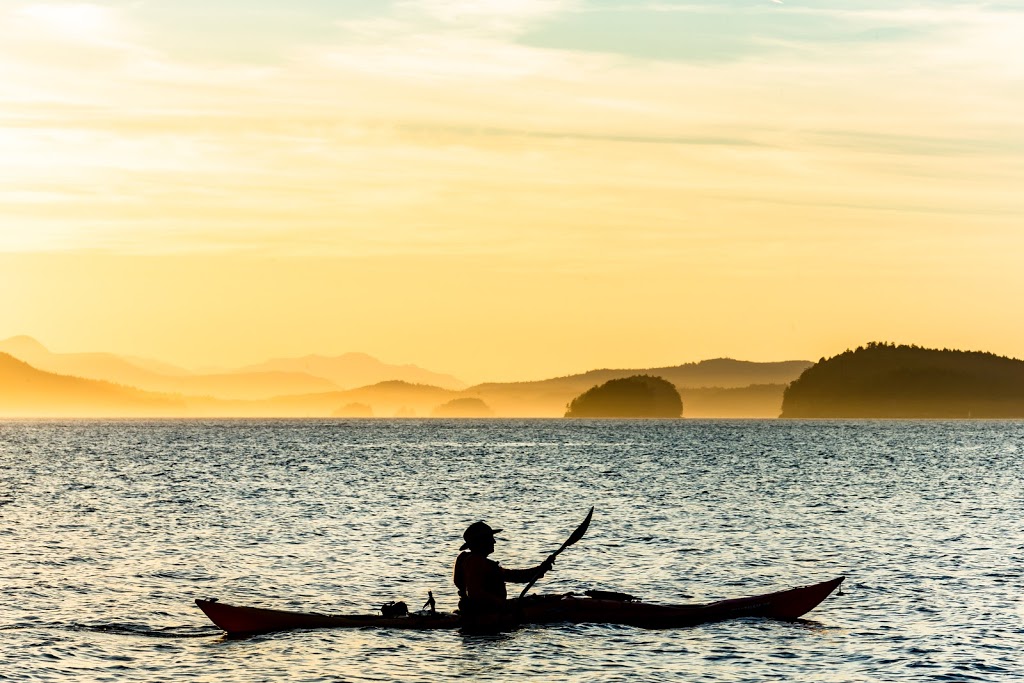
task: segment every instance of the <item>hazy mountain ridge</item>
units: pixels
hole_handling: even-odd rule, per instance
[[[666,368],[631,370],[601,370],[533,382],[480,384],[461,391],[429,384],[393,379],[342,390],[327,378],[285,370],[290,367],[338,368],[361,359],[373,359],[375,367],[412,368],[416,366],[387,366],[364,354],[345,354],[343,364],[331,364],[334,359],[318,356],[270,361],[239,374],[171,376],[153,372],[113,354],[54,354],[28,336],[0,341],[0,353],[8,349],[43,361],[48,367],[40,368],[22,358],[20,369],[0,374],[0,415],[223,417],[330,417],[353,405],[367,406],[375,417],[432,416],[443,404],[461,399],[478,399],[499,417],[562,417],[570,400],[589,389],[608,380],[642,373],[662,377],[676,385],[684,401],[684,417],[778,417],[784,386],[812,363],[804,361],[765,363],[719,359]],[[17,378],[31,370],[52,377],[32,388]],[[80,366],[94,375],[109,370],[110,376],[84,377],[51,368],[71,368]],[[785,380],[778,384],[756,384],[762,378]],[[155,361],[145,361],[152,367],[170,367]],[[45,391],[51,392],[49,404],[44,399]],[[445,375],[423,371],[429,377]],[[119,397],[112,403],[112,391]]]
[[[54,353],[32,337],[19,336],[0,341],[0,352],[6,352],[38,369],[62,375],[112,382],[152,392],[181,394],[227,400],[262,400],[280,396],[297,395],[350,389],[391,380],[405,381],[416,384],[435,384],[449,388],[461,388],[465,385],[454,377],[433,372],[411,365],[396,366],[384,363],[366,354],[352,353],[335,357],[311,356],[295,359],[278,359],[259,365],[216,373],[196,373],[151,359],[128,358],[109,353]]]
[[[179,415],[187,409],[185,402],[181,397],[151,393],[105,381],[66,376],[39,370],[7,353],[0,351],[0,415],[7,417],[61,417],[66,416],[89,417],[130,417]]]
[[[599,369],[577,374],[542,380],[524,382],[484,383],[473,386],[466,390],[487,389],[495,386],[508,387],[535,386],[558,387],[567,386],[587,388],[614,379],[620,379],[640,374],[662,377],[679,387],[702,388],[706,387],[737,388],[758,384],[769,384],[788,383],[814,364],[809,361],[797,360],[770,362],[745,361],[726,358],[717,358],[679,365],[655,368]]]
[[[243,367],[242,371],[257,372],[266,372],[270,371],[302,373],[326,379],[342,389],[352,389],[393,380],[404,381],[412,384],[427,385],[456,390],[465,388],[465,383],[450,375],[430,371],[411,364],[401,365],[389,365],[367,354],[353,352],[335,356],[309,355],[297,358],[273,359],[264,363]]]
[[[406,416],[429,416],[437,406],[458,397],[457,392],[434,387],[396,382],[388,382],[353,390],[289,396],[260,400],[229,400],[148,392],[108,382],[62,375],[39,370],[8,354],[0,352],[0,418],[45,417],[64,417],[241,418],[331,417],[340,407],[358,402],[374,406],[374,414],[379,417]]]
[[[393,380],[345,391],[278,397],[264,401],[250,402],[241,407],[257,411],[256,415],[263,417],[329,417],[345,406],[356,403],[371,407],[374,417],[412,416],[428,416],[435,407],[459,396],[459,392],[438,387]]]
[[[463,393],[481,398],[500,416],[536,416],[549,417],[562,416],[571,400],[593,387],[617,379],[638,375],[649,375],[662,378],[674,384],[683,398],[683,417],[777,417],[781,409],[782,392],[785,386],[814,364],[809,361],[786,361],[762,363],[720,358],[675,366],[647,369],[601,369],[579,374],[531,382],[485,383],[469,387]]]
[[[787,384],[757,384],[739,388],[679,388],[684,407],[684,417],[695,418],[779,418],[781,411],[783,394]]]
[[[158,361],[141,360],[141,362],[133,362],[114,354],[102,352],[74,353],[56,353],[51,351],[38,341],[28,336],[18,336],[0,341],[0,351],[19,359],[40,370],[57,374],[117,383],[144,389],[150,376],[157,374],[141,365],[148,363],[156,364]],[[189,374],[186,370],[164,364],[167,369],[178,371],[174,374]]]

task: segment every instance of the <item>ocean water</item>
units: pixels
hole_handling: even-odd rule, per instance
[[[1024,422],[813,421],[297,420],[293,421],[0,421],[0,680],[31,681],[585,681],[1007,681],[1024,679]],[[466,525],[481,518],[503,530],[494,557],[509,567],[533,566],[564,541],[593,504],[597,509],[585,539],[568,549],[532,592],[567,592],[595,588],[627,591],[649,602],[690,603],[749,595],[846,575],[843,595],[833,595],[799,622],[746,619],[661,631],[602,625],[529,626],[487,637],[451,631],[320,630],[226,639],[192,603],[196,597],[218,597],[222,602],[332,612],[371,612],[384,601],[403,599],[415,610],[432,590],[442,610],[457,605],[449,575]]]

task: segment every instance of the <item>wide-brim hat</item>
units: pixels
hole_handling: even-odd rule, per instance
[[[466,530],[463,535],[465,542],[460,548],[460,550],[465,550],[480,541],[492,538],[503,529],[493,529],[483,521],[479,521],[470,525]]]

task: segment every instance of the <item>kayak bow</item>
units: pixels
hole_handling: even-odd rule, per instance
[[[818,605],[843,582],[844,576],[828,581],[777,592],[698,605],[657,605],[618,599],[577,597],[572,594],[562,595],[533,596],[522,601],[517,618],[509,626],[528,624],[569,623],[621,624],[645,628],[667,628],[688,626],[741,617],[760,617],[787,620],[798,619]],[[235,606],[212,600],[196,599],[196,604],[212,622],[232,637],[296,629],[341,628],[453,629],[465,626],[457,613],[415,613],[398,617],[375,615],[335,615]]]

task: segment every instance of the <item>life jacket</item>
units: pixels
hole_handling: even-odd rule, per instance
[[[461,552],[456,561],[453,573],[453,580],[459,592],[460,599],[460,611],[465,606],[474,610],[490,608],[501,608],[507,597],[504,573],[498,562],[489,559],[485,556],[470,552]]]

